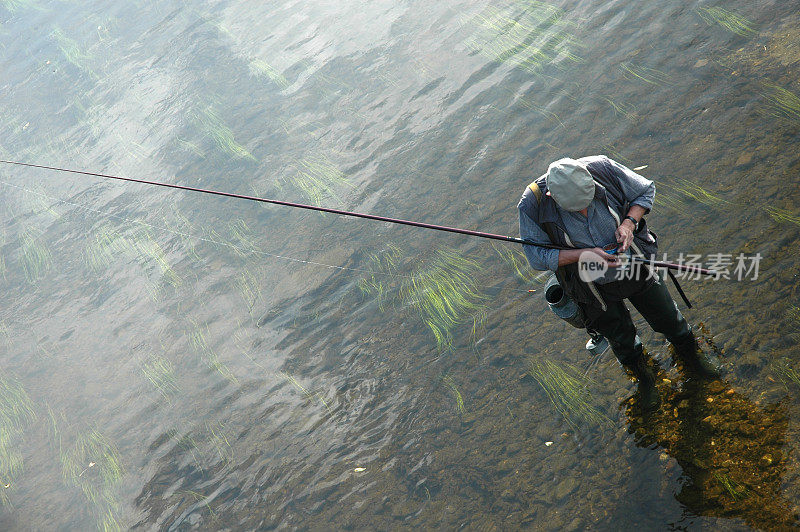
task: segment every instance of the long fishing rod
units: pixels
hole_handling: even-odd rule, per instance
[[[90,176],[162,187],[201,193],[218,196],[245,200],[347,216],[455,233],[513,243],[538,246],[550,249],[564,250],[575,249],[567,247],[548,244],[542,244],[520,238],[420,222],[316,206],[214,190],[155,181],[123,177],[100,173],[0,159],[0,163]],[[707,275],[719,275],[716,271],[688,265],[684,265],[658,261],[653,261],[633,256],[633,260],[651,265],[651,266]]]

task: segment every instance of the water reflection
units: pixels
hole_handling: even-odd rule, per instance
[[[763,407],[746,401],[772,376],[796,386],[796,340],[783,332],[796,324],[797,246],[800,236],[795,149],[800,111],[800,25],[793,2],[733,2],[723,8],[688,3],[577,2],[562,7],[543,2],[283,2],[52,2],[0,0],[0,56],[5,85],[0,155],[17,159],[241,192],[511,234],[519,191],[546,161],[571,153],[603,152],[631,167],[646,164],[659,189],[652,218],[669,252],[761,252],[769,263],[762,283],[694,283],[697,319],[710,319],[742,352],[728,386],[662,383],[666,409],[647,424],[630,411],[632,430],[642,445],[652,442],[687,481],[678,491],[650,451],[633,448],[614,407],[631,390],[618,368],[595,367],[588,382],[572,370],[582,361],[584,339],[550,318],[533,289],[539,281],[517,249],[325,217],[20,170],[0,169],[0,428],[0,529],[89,530],[94,528],[245,529],[283,528],[662,529],[678,514],[732,517],[766,529],[796,524],[785,503],[797,497],[797,466],[781,447],[796,406]],[[744,185],[756,179],[759,193],[755,200]]]
[[[732,388],[727,380],[703,381],[690,379],[682,383],[673,382],[662,373],[659,388],[663,406],[651,416],[642,417],[636,405],[630,399],[627,404],[628,424],[638,446],[659,449],[676,460],[683,470],[683,483],[675,498],[695,515],[743,519],[750,526],[761,529],[787,528],[798,524],[798,516],[792,512],[790,502],[782,496],[782,483],[787,471],[784,449],[787,443],[788,416],[787,405],[781,402],[758,405]]]

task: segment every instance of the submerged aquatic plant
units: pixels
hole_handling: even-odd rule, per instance
[[[339,204],[343,203],[336,190],[344,187],[353,187],[348,178],[326,155],[317,154],[305,157],[297,162],[297,172],[288,180],[318,207],[326,200],[332,200]]]
[[[255,244],[256,239],[255,235],[244,220],[240,219],[228,224],[228,230],[231,240],[228,242],[234,251],[241,256],[246,256],[258,250],[258,246]]]
[[[742,499],[748,495],[749,491],[746,486],[738,483],[726,475],[719,472],[714,472],[713,477],[719,484],[730,496],[736,500]]]
[[[281,89],[287,88],[290,84],[286,78],[275,68],[265,61],[258,59],[254,59],[249,64],[249,68],[252,75],[256,77],[268,79],[274,83]]]
[[[108,225],[103,225],[99,229],[91,231],[91,237],[84,250],[84,260],[87,266],[96,274],[108,267],[114,259],[122,253],[129,252],[133,252],[133,247],[128,240],[112,227]]]
[[[787,389],[788,389],[790,384],[800,387],[800,370],[796,369],[794,364],[789,359],[783,358],[779,359],[773,360],[770,365],[771,370],[777,375]]]
[[[673,85],[673,77],[659,70],[634,64],[630,62],[624,62],[619,67],[624,77],[629,80],[634,81],[641,81],[655,86],[664,85]]]
[[[633,161],[629,158],[622,154],[622,148],[612,144],[602,144],[602,153],[606,154],[611,157],[615,160],[621,162],[630,166],[632,166]],[[551,145],[551,148],[558,149],[557,147]]]
[[[129,136],[123,136],[118,132],[114,132],[113,136],[117,139],[119,148],[117,150],[121,159],[123,154],[128,156],[133,161],[140,161],[149,159],[151,150],[144,145],[134,140]]]
[[[98,100],[90,94],[79,94],[72,98],[71,107],[76,115],[74,119],[89,129],[95,138],[99,138],[104,135],[104,128],[103,124],[107,111]],[[65,139],[61,138],[61,146],[56,149],[51,148],[48,152],[53,153],[59,150],[67,152],[72,152],[76,151],[76,147],[68,147]]]
[[[49,249],[43,240],[40,232],[32,228],[26,228],[20,236],[22,251],[22,265],[25,277],[28,283],[34,284],[45,277],[49,272],[52,266],[52,256]]]
[[[197,144],[182,138],[175,138],[176,144],[183,150],[191,152],[200,157],[205,157],[205,151],[199,146]]]
[[[0,345],[8,345],[11,341],[11,334],[8,325],[2,320],[0,320]]]
[[[609,103],[614,110],[615,114],[622,116],[629,120],[635,120],[639,118],[639,116],[636,111],[636,107],[632,104],[628,104],[614,101],[609,98],[604,97],[603,99],[608,103]]]
[[[16,486],[16,482],[23,472],[24,459],[21,450],[23,433],[28,424],[34,421],[36,417],[32,401],[20,382],[9,376],[0,374],[0,504],[6,506],[10,504],[9,491]]]
[[[61,214],[54,210],[51,202],[47,200],[51,197],[44,193],[44,188],[40,185],[35,185],[30,189],[24,189],[24,206],[31,212],[36,215],[45,214],[49,215],[53,220],[57,220],[61,218]]]
[[[74,445],[66,450],[61,449],[62,475],[66,483],[80,488],[86,498],[94,508],[101,530],[123,530],[119,517],[121,506],[117,493],[119,484],[125,472],[120,455],[115,445],[110,440],[97,430],[90,430],[85,433],[79,434]],[[51,411],[51,418],[57,433],[57,422]]]
[[[514,103],[519,105],[542,116],[547,119],[557,123],[560,127],[565,127],[564,123],[560,119],[559,115],[548,109],[549,105],[542,105],[535,102],[531,99],[518,94],[514,91],[506,89],[501,89],[511,98]],[[502,114],[504,111],[492,105],[491,107]],[[417,172],[417,169],[412,169],[411,172]]]
[[[174,288],[180,287],[183,281],[168,262],[162,247],[153,237],[149,230],[144,227],[138,228],[127,234],[123,234],[109,225],[104,225],[93,231],[84,251],[84,259],[87,266],[95,273],[99,273],[121,256],[133,258],[137,258],[142,266],[155,262],[163,279]],[[158,293],[158,286],[150,287]]]
[[[60,28],[56,28],[52,33],[57,45],[61,51],[66,61],[85,73],[91,77],[96,79],[98,77],[90,65],[94,60],[91,54],[86,50],[75,40],[68,37]]]
[[[794,93],[784,88],[767,82],[764,86],[766,90],[764,96],[767,101],[771,111],[771,115],[777,117],[787,119],[794,121],[800,120],[800,97]]]
[[[219,150],[231,156],[249,160],[254,162],[258,162],[256,158],[243,146],[236,141],[232,130],[227,126],[218,112],[212,104],[207,106],[194,112],[191,116],[204,135],[212,139]]]
[[[147,378],[164,398],[168,401],[179,392],[177,377],[174,366],[168,359],[157,355],[153,355],[146,361],[142,364],[141,369],[146,378]]]
[[[281,371],[277,375],[300,391],[309,400],[323,404],[329,414],[333,413],[329,405],[321,393],[313,393],[313,394],[298,382],[295,377],[285,372]]]
[[[501,246],[493,244],[494,249],[505,263],[510,266],[516,276],[527,285],[540,284],[542,279],[541,272],[531,269],[523,252],[518,249],[507,246]]]
[[[741,36],[747,36],[756,32],[752,27],[752,22],[746,18],[722,7],[712,7],[706,8],[702,7],[697,9],[697,12],[704,21],[709,25],[718,24],[729,31]]]
[[[1,6],[12,14],[20,10],[33,8],[38,9],[38,0],[0,0],[0,6]]]
[[[205,495],[202,493],[192,490],[180,490],[175,493],[181,495],[187,495],[195,503],[202,502],[208,513],[213,522],[217,520],[217,516],[210,505],[209,501],[214,499],[212,498],[214,497]]]
[[[715,208],[719,208],[730,202],[710,192],[701,186],[693,182],[686,179],[679,179],[672,183],[659,183],[660,187],[677,193],[679,197],[689,198],[709,207]]]
[[[472,322],[472,339],[478,337],[486,317],[486,306],[484,302],[487,298],[480,290],[476,276],[481,270],[481,265],[451,249],[437,249],[429,260],[409,275],[397,276],[397,270],[402,253],[398,248],[391,246],[386,250],[370,258],[370,269],[377,273],[358,282],[361,292],[377,297],[381,311],[387,302],[394,299],[415,310],[432,332],[441,351],[451,349],[454,341],[453,328],[467,322]]]
[[[196,261],[201,260],[196,250],[196,242],[198,238],[192,235],[194,228],[193,224],[178,210],[177,205],[173,204],[172,211],[169,216],[164,216],[164,225],[174,234],[180,238],[181,244],[189,258]]]
[[[574,53],[578,46],[577,40],[569,29],[571,25],[564,17],[565,11],[555,6],[544,2],[533,1],[529,2],[510,2],[500,7],[490,6],[464,22],[477,29],[466,42],[468,47],[491,60],[512,65],[537,74],[545,65],[556,63],[563,59],[577,62],[582,60]]]
[[[668,192],[661,188],[660,188],[654,199],[655,205],[660,209],[669,208],[679,212],[685,212],[688,206],[687,199],[679,194],[672,192]]]
[[[375,272],[368,278],[364,278],[360,279],[358,285],[363,294],[376,296],[381,312],[385,310],[385,304],[390,293],[396,286],[396,279],[392,276],[397,273],[398,262],[402,258],[403,254],[402,250],[396,246],[388,244],[386,249],[376,254],[371,255],[369,261],[369,269]]]
[[[220,462],[228,462],[231,458],[231,445],[228,439],[226,426],[220,422],[207,423],[196,429],[192,429],[184,433],[175,440],[176,446],[179,451],[190,456],[191,460],[200,471]],[[173,435],[177,435],[179,430],[172,430]]]
[[[6,280],[6,274],[7,268],[3,251],[3,249],[6,243],[6,233],[5,228],[0,228],[0,276],[4,280]]]
[[[788,210],[775,207],[771,206],[763,206],[764,210],[775,220],[779,222],[786,222],[795,224],[800,226],[800,216]]]
[[[175,446],[180,451],[191,456],[191,461],[196,465],[198,469],[203,469],[203,462],[200,460],[199,447],[198,443],[190,431],[188,432],[175,439]],[[177,435],[177,430],[175,430],[175,435]]]
[[[253,336],[249,333],[247,329],[243,327],[242,323],[237,318],[237,328],[233,335],[234,342],[241,354],[257,367],[267,372],[267,368],[263,365],[261,361],[254,356],[252,351],[254,340]]]
[[[610,423],[610,419],[598,409],[587,386],[590,381],[575,368],[568,364],[558,364],[546,358],[531,359],[529,373],[543,389],[556,409],[572,427],[576,429],[582,424],[605,425]]]
[[[457,409],[460,414],[464,414],[466,412],[464,403],[463,398],[453,378],[449,375],[442,376],[442,382],[451,392],[456,402]]]
[[[207,326],[201,326],[196,320],[190,320],[188,329],[186,335],[193,350],[205,364],[208,368],[218,373],[225,379],[234,384],[238,384],[238,380],[231,370],[220,360],[218,355],[209,345],[206,338],[206,334],[208,330]]]
[[[476,261],[464,257],[454,250],[437,249],[428,265],[416,271],[400,288],[400,298],[417,310],[434,335],[440,350],[451,349],[454,341],[452,332],[454,327],[466,321],[466,316],[472,316],[473,335],[485,316],[484,312],[486,296],[480,292],[476,275],[482,268]]]
[[[231,39],[235,39],[234,34],[218,15],[207,12],[203,12],[190,7],[190,11],[195,13],[201,21],[218,31],[220,35]]]
[[[231,445],[227,437],[225,425],[220,422],[214,423],[205,423],[206,435],[206,441],[207,445],[220,461],[228,462],[231,457]]]
[[[163,278],[171,285],[175,288],[181,287],[182,280],[169,263],[163,250],[159,243],[154,239],[149,231],[142,230],[134,234],[135,239],[134,244],[136,249],[145,263],[149,261],[154,261],[157,265]]]
[[[257,279],[249,270],[245,269],[240,275],[236,277],[234,283],[238,291],[248,308],[248,313],[252,315],[253,310],[256,304],[263,299],[260,284]]]

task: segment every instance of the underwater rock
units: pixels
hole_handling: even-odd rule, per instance
[[[504,475],[508,473],[513,469],[514,465],[512,461],[508,459],[504,459],[498,463],[497,470],[498,473]]]
[[[787,469],[782,450],[787,442],[788,418],[785,405],[774,403],[761,407],[746,396],[735,392],[728,382],[721,381],[707,382],[693,381],[684,384],[683,388],[660,386],[663,408],[654,414],[655,418],[643,423],[634,409],[627,409],[628,422],[639,446],[652,448],[655,441],[661,448],[658,460],[680,467],[687,480],[675,496],[677,500],[701,515],[730,518],[741,518],[756,529],[783,530],[798,526],[798,515],[790,510],[789,500],[782,495]]]
[[[408,500],[404,502],[398,503],[392,506],[391,511],[391,516],[396,519],[404,517],[410,514],[413,510]]]
[[[475,433],[477,436],[484,437],[488,435],[491,431],[492,427],[488,423],[484,422],[479,424],[475,426]]]
[[[578,486],[577,480],[573,477],[567,477],[558,484],[555,489],[554,493],[556,500],[560,500],[566,497],[575,491]]]
[[[745,166],[751,163],[753,158],[753,152],[747,152],[741,154],[737,159],[735,163],[735,167]]]
[[[708,389],[710,393],[717,394],[721,392],[725,389],[725,384],[721,381],[717,380],[712,382],[708,384]]]
[[[468,427],[474,423],[477,419],[477,417],[475,413],[471,413],[469,412],[461,415],[461,422],[462,426]]]

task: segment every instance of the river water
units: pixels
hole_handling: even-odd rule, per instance
[[[542,276],[527,268],[519,249],[510,244],[44,170],[0,165],[0,527],[6,530],[531,529],[777,529],[797,526],[800,501],[798,438],[800,383],[798,275],[800,136],[800,4],[794,1],[666,2],[578,1],[313,2],[87,1],[1,0],[0,5],[0,157],[7,159],[275,198],[517,236],[518,196],[557,157],[604,154],[656,181],[657,200],[648,220],[669,260],[685,254],[731,258],[731,279],[682,281],[694,309],[681,308],[728,370],[722,382],[694,382],[670,364],[669,346],[633,313],[649,353],[660,366],[661,410],[642,418],[631,382],[609,352],[594,360],[583,350],[587,335],[552,316],[541,296]],[[738,280],[734,272],[739,254],[760,267]]]

